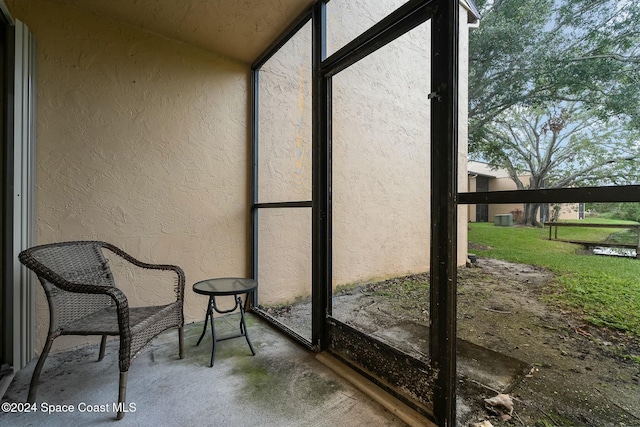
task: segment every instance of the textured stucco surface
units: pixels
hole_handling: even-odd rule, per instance
[[[429,265],[430,183],[430,102],[427,98],[429,91],[429,25],[423,25],[357,63],[333,78],[334,109],[333,113],[334,263],[334,281],[336,285],[378,277],[384,277],[427,270]]]
[[[259,146],[258,167],[259,185],[258,198],[260,202],[311,201],[312,169],[312,157],[311,76],[311,23],[309,22],[278,52],[261,68],[259,76]]]
[[[168,40],[70,6],[50,1],[7,1],[13,15],[27,24],[38,40],[37,155],[37,243],[81,239],[100,239],[113,243],[140,259],[150,262],[178,264],[184,268],[187,278],[185,312],[187,321],[203,319],[206,301],[190,291],[191,284],[206,277],[248,274],[248,189],[249,159],[247,122],[248,106],[248,69],[245,65],[185,44]],[[147,305],[156,301],[159,295],[152,286],[136,283],[130,305]],[[43,294],[39,289],[37,308],[37,349],[41,347],[48,323],[47,310]]]
[[[429,268],[430,186],[430,102],[428,98],[430,77],[429,24],[425,24],[333,77],[332,155],[333,159],[333,287],[361,280],[425,271]],[[261,202],[298,201],[311,199],[310,30],[307,25],[260,70],[260,113],[259,198]],[[286,303],[310,293],[310,272],[302,267],[310,246],[310,212],[301,213],[283,209],[278,212],[279,221],[260,219],[260,265],[261,303]],[[328,54],[338,49],[404,2],[400,0],[394,2],[336,1],[328,4]],[[459,191],[466,191],[467,128],[466,93],[460,93]],[[461,25],[460,92],[466,91],[468,28],[464,19]],[[466,262],[467,208],[460,206],[458,263]],[[290,232],[285,234],[275,228],[277,223],[288,227]],[[277,295],[286,296],[285,288],[292,292],[285,300],[272,299]],[[274,290],[266,300],[264,292],[266,288]],[[283,262],[279,264],[273,260],[279,257]],[[272,212],[264,217],[277,216]]]
[[[430,217],[430,102],[427,98],[430,88],[430,25],[428,21],[333,78],[334,105],[333,118],[334,192],[334,286],[361,280],[426,271],[429,267]],[[461,20],[460,32],[459,165],[459,191],[466,191],[467,127],[468,28],[465,20]],[[458,236],[458,264],[465,264],[467,249],[467,208],[460,206],[459,211]],[[329,12],[328,21],[345,24],[343,16],[352,13],[348,9],[343,15],[343,9],[373,7],[370,2],[338,2]],[[386,3],[377,11],[369,11],[370,24],[360,23],[364,30],[388,13]],[[340,30],[334,30],[329,45],[342,46],[348,41],[341,38]],[[466,13],[461,7],[461,17]],[[405,2],[397,1],[396,7]]]
[[[331,55],[358,36],[401,6],[409,0],[402,0],[364,1],[358,0],[331,0],[327,5],[327,56]]]
[[[311,24],[307,23],[292,39],[262,67],[260,72],[259,119],[258,194],[259,203],[276,202],[308,201],[312,200],[311,67]],[[311,296],[312,266],[311,250],[312,236],[312,208],[294,208],[290,209],[263,209],[259,211],[258,247],[258,278],[260,285],[260,305],[274,305],[293,302]],[[311,330],[298,332],[310,336]]]
[[[131,0],[54,0],[80,7],[93,12],[171,39],[177,40],[248,63],[253,62],[288,26],[300,14],[313,4],[314,0]]]

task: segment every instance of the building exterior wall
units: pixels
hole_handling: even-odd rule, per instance
[[[515,210],[519,210],[523,211],[524,207],[523,203],[517,204],[489,204],[489,222],[493,221],[495,215],[502,214],[508,214]],[[500,178],[489,179],[489,191],[505,191],[516,190],[516,185],[511,178],[505,177],[498,177]],[[520,179],[526,187],[529,182],[529,176],[519,176]]]
[[[334,286],[366,280],[427,271],[429,267],[430,207],[430,102],[426,96],[430,91],[430,26],[427,22],[344,71],[333,77],[333,98],[334,210]],[[459,191],[466,191],[467,127],[468,25],[463,17],[460,28],[459,133]],[[327,23],[349,27],[342,17],[349,16],[340,6],[362,10],[371,9],[376,3],[362,0],[353,2],[336,2]],[[467,212],[460,206],[458,230],[458,264],[465,264],[467,251]],[[341,31],[328,31],[335,37],[327,42],[329,46],[343,46],[348,40],[341,39]],[[372,16],[385,16],[381,13],[368,12]],[[461,16],[466,18],[466,11],[461,8]]]
[[[429,25],[424,24],[333,77],[333,126],[332,149],[334,154],[333,175],[334,286],[366,280],[388,277],[429,270],[430,213],[430,102],[425,95],[429,93],[430,70]]]
[[[502,204],[500,205],[489,205],[489,219],[491,222],[496,214],[507,214],[517,210],[524,211],[524,204]],[[515,183],[510,178],[503,177],[492,179],[489,182],[490,191],[508,191],[517,189]],[[560,204],[561,209],[559,219],[565,220],[578,219],[578,208],[577,204]],[[526,187],[529,183],[529,176],[520,176],[519,178]],[[538,218],[540,221],[540,210],[538,213]]]
[[[568,203],[566,204],[561,204],[560,207],[559,220],[579,220],[579,203]]]
[[[495,170],[489,169],[487,165],[476,162],[471,162],[471,168],[474,170],[482,170],[482,172],[493,172],[494,176],[488,177],[489,187],[489,191],[512,191],[517,189],[515,182],[510,178],[505,170]],[[495,215],[511,213],[515,211],[524,211],[524,204],[519,203],[513,204],[488,204],[489,216],[489,222],[493,221]],[[560,212],[559,219],[566,220],[578,220],[578,204],[567,203],[569,204],[560,204]],[[470,171],[467,179],[470,192],[475,192],[477,176]],[[476,209],[475,205],[469,205],[468,209],[470,222],[476,222]],[[528,187],[530,179],[529,175],[523,175],[518,177],[525,187]],[[538,217],[540,220],[540,211]]]
[[[458,125],[459,129],[458,136],[458,192],[465,192],[472,191],[469,189],[468,172],[468,107],[469,103],[468,99],[469,85],[468,81],[469,69],[469,35],[470,27],[467,20],[468,12],[464,7],[460,6],[459,39],[459,55],[458,62],[459,66],[458,87],[459,98],[458,99]],[[457,261],[459,265],[463,265],[467,262],[468,246],[468,208],[462,205],[458,206],[458,222],[457,227],[458,239],[457,243],[458,247]]]
[[[469,222],[476,222],[476,205],[467,205],[467,217]],[[469,176],[467,183],[467,192],[477,192],[476,180],[476,176]]]
[[[248,274],[248,179],[249,175],[248,112],[248,67],[208,52],[150,34],[57,2],[42,0],[6,2],[13,16],[27,24],[37,38],[37,181],[36,208],[38,244],[64,240],[97,239],[111,242],[138,258],[148,262],[177,264],[184,268],[188,280],[184,313],[187,322],[203,319],[206,301],[189,290],[193,282],[210,277]],[[162,297],[172,298],[174,282],[169,282],[165,293],[138,283],[128,293],[131,306],[152,304]],[[37,302],[37,348],[41,348],[48,325],[48,311],[43,292],[39,288]],[[56,340],[57,349],[85,342],[66,337]]]

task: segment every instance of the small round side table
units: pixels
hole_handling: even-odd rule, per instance
[[[209,300],[206,313],[204,327],[201,335],[196,345],[199,345],[205,334],[207,326],[208,320],[211,320],[212,339],[213,343],[210,367],[214,365],[216,350],[216,342],[244,336],[253,355],[256,355],[248,335],[245,320],[245,308],[243,305],[241,295],[246,295],[245,302],[250,293],[256,290],[258,285],[255,280],[246,278],[231,278],[218,278],[205,280],[198,282],[193,285],[193,291],[198,294],[209,296]],[[214,322],[214,311],[221,314],[230,313],[239,308],[241,317],[240,326],[240,334],[217,339],[216,336]],[[233,308],[226,310],[219,309],[216,304],[216,297],[221,296],[233,296],[235,303]]]

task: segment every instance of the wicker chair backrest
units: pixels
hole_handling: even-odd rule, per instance
[[[29,251],[30,266],[36,273],[46,293],[50,308],[53,312],[52,319],[58,324],[53,329],[64,329],[65,325],[113,305],[113,300],[108,295],[79,293],[66,290],[58,286],[64,282],[56,280],[57,276],[73,284],[86,285],[115,286],[112,273],[104,256],[99,242],[73,242],[38,247]]]

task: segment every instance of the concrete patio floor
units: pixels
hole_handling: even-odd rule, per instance
[[[209,330],[199,347],[195,345],[202,330],[203,323],[188,324],[185,329],[185,359],[177,357],[177,330],[169,330],[154,339],[137,357],[131,365],[127,390],[127,402],[132,409],[117,425],[112,405],[117,402],[118,380],[117,341],[109,342],[104,360],[97,362],[98,345],[50,354],[42,373],[35,406],[38,411],[29,413],[0,413],[0,424],[18,426],[116,425],[121,426],[182,426],[193,425],[216,426],[384,426],[429,425],[427,421],[374,388],[373,397],[360,389],[371,389],[366,380],[356,377],[358,388],[327,367],[332,359],[310,352],[256,317],[247,315],[249,334],[257,354],[253,357],[244,338],[220,341],[214,367],[210,368],[211,336]],[[26,368],[17,372],[1,402],[25,402],[35,359]],[[234,315],[215,320],[219,336],[236,332],[238,324]],[[70,409],[75,411],[48,413],[42,409]],[[86,409],[96,408],[99,412],[90,412]],[[52,405],[69,405],[64,408]]]

